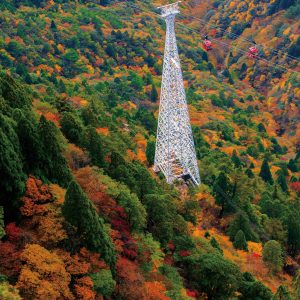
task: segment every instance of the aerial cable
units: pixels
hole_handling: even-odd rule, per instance
[[[279,65],[275,63],[271,63],[271,62],[259,56],[257,56],[257,59],[262,61],[266,62],[267,65],[270,65],[276,68],[298,74],[300,74],[300,72],[296,71],[290,69]],[[132,8],[139,9],[139,10],[153,14],[161,18],[161,15],[153,11],[139,7],[133,4],[126,1],[122,3],[117,4],[124,6],[125,3],[132,7]],[[214,39],[210,39],[221,45],[224,45],[228,47],[229,48],[233,48],[242,53],[247,54],[247,51],[243,50],[236,46],[230,45],[228,43],[219,41],[220,40]],[[195,33],[200,34],[200,32],[195,29],[189,27],[181,23],[176,23],[180,26],[186,28],[186,29]]]
[[[272,67],[276,68],[299,74],[300,74],[300,72],[296,71],[290,69],[279,65],[275,63],[271,63],[271,62],[259,56],[257,56],[257,59],[265,62],[269,65],[274,66]],[[237,47],[233,45],[229,45],[228,43],[220,41],[216,39],[212,38],[209,39],[221,45],[233,48],[242,53],[247,54],[248,52]],[[187,26],[181,23],[176,23],[180,26],[186,28],[186,29],[195,33],[199,33],[200,32]]]
[[[211,25],[208,26],[210,26],[209,29],[218,29],[224,34],[226,33],[231,36],[253,44],[253,40],[248,39],[236,34],[227,32],[227,28],[226,30],[221,28],[221,26]],[[192,16],[184,14],[186,13],[181,13],[181,16],[185,16],[187,18],[191,18],[196,20],[203,24],[203,26],[208,25],[208,22],[207,21],[202,19],[203,18],[199,18]],[[287,53],[287,52],[282,51],[283,54],[287,54],[285,55],[292,60],[296,60],[300,63],[300,59]],[[279,54],[280,51],[266,46],[260,45],[263,49],[270,50],[273,52],[276,52],[274,53]],[[182,19],[183,18],[179,16],[179,18],[180,18]]]
[[[236,34],[227,32],[228,31],[223,29],[219,26],[214,25],[210,25],[209,29],[219,29],[223,34],[227,34],[237,39],[254,44],[261,50],[264,49],[274,53],[278,56],[280,53],[280,51],[273,48],[257,44],[252,40],[248,39]],[[208,24],[207,21],[203,20],[202,18],[198,18],[190,15],[186,15],[185,13],[181,12],[181,13],[178,17],[179,19],[183,19],[183,16],[189,19],[190,18],[194,19],[198,21],[204,25]],[[281,53],[291,60],[295,60],[300,63],[300,59],[296,57],[291,55],[284,51]],[[126,3],[130,5],[136,7],[134,8],[139,9],[143,10],[139,7],[133,4],[126,1],[118,4],[122,4]],[[224,8],[220,11],[224,11],[225,7],[231,0],[229,0],[224,4]],[[202,34],[205,28],[201,30],[200,34]],[[154,12],[152,12],[159,16],[161,15]]]

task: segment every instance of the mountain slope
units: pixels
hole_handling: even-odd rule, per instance
[[[126,4],[107,1],[2,1],[0,17],[1,30],[0,41],[1,76],[0,81],[0,174],[0,296],[5,299],[42,299],[254,299],[271,299],[278,289],[276,297],[287,287],[295,300],[299,295],[300,218],[299,213],[300,169],[298,112],[299,106],[299,82],[294,71],[299,71],[282,49],[294,56],[298,55],[299,22],[296,17],[287,22],[287,16],[294,13],[298,4],[293,2],[289,7],[283,7],[280,1],[266,1],[228,2],[224,9],[220,1],[208,2],[191,1],[183,6],[184,15],[178,18],[176,30],[202,182],[201,187],[187,187],[180,182],[168,187],[161,175],[152,171],[165,33],[164,22],[153,12],[154,5],[147,1]],[[250,60],[234,50],[234,46],[247,50],[243,39],[252,37],[265,48],[262,55],[272,63],[291,69],[280,73],[265,62]],[[210,35],[216,40],[214,50],[207,54],[202,48],[202,35],[188,29],[199,29],[197,21],[186,19],[186,13],[207,18],[207,26],[218,25]],[[271,260],[266,253],[270,244],[275,250]],[[279,54],[266,53],[265,47],[277,49]],[[226,42],[229,48],[216,47],[220,41]],[[240,37],[230,35],[232,31]]]

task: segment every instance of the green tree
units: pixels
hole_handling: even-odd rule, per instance
[[[258,126],[258,131],[262,133],[265,133],[266,131],[266,129],[263,123],[259,123]]]
[[[65,201],[62,208],[62,212],[67,222],[68,222],[76,228],[77,233],[82,239],[85,245],[92,251],[100,253],[105,261],[112,267],[115,267],[116,257],[114,247],[112,242],[105,227],[103,219],[99,217],[93,204],[87,197],[79,185],[73,180],[69,185],[65,197]]]
[[[240,283],[239,291],[241,294],[238,299],[245,300],[254,300],[252,299],[259,300],[271,300],[273,295],[272,294],[271,290],[264,285],[259,281],[255,279],[251,273],[247,272],[243,273],[242,279]]]
[[[151,92],[150,96],[150,100],[153,102],[156,102],[158,98],[158,93],[154,84],[152,84]]]
[[[254,178],[255,176],[253,172],[249,167],[245,172],[248,177],[250,178]]]
[[[291,294],[287,288],[288,287],[286,287],[282,285],[280,285],[277,290],[276,293],[272,299],[273,300],[293,300],[293,298]]]
[[[64,56],[65,60],[72,63],[78,62],[77,61],[79,58],[79,56],[76,50],[72,49],[68,49],[65,53]]]
[[[264,245],[263,250],[263,260],[270,270],[275,273],[280,272],[283,266],[283,255],[281,246],[278,242],[274,240],[270,240]]]
[[[41,165],[43,169],[43,172],[49,180],[59,184],[66,188],[72,177],[72,176],[68,167],[66,159],[62,156],[62,148],[59,142],[58,137],[58,130],[53,122],[46,120],[44,116],[41,116],[39,124],[39,135],[42,147],[42,152]]]
[[[179,224],[178,220],[178,216],[176,210],[176,208],[173,202],[168,196],[162,195],[153,194],[151,195],[146,195],[143,201],[147,211],[148,217],[148,229],[153,235],[156,238],[163,244],[161,245],[166,245],[169,241],[173,239],[174,233],[174,227]]]
[[[0,204],[6,202],[11,199],[15,199],[19,196],[23,194],[25,188],[25,184],[26,176],[23,171],[23,166],[21,154],[19,148],[18,140],[16,138],[16,144],[12,144],[12,136],[8,137],[2,130],[2,124],[1,123],[0,134],[0,171],[1,175],[0,186]]]
[[[233,244],[236,249],[238,249],[248,251],[248,247],[246,239],[243,231],[241,230],[239,230],[236,235],[235,235]]]
[[[300,249],[300,216],[299,209],[294,207],[292,207],[286,212],[288,213],[283,214],[283,224],[287,227],[288,233],[288,247],[289,251],[292,255],[296,255]]]
[[[103,269],[96,273],[90,275],[90,276],[93,281],[95,291],[96,289],[97,294],[101,294],[102,295],[106,298],[110,297],[114,290],[116,285],[116,283],[113,278],[111,271]]]
[[[83,126],[80,120],[77,116],[70,112],[65,112],[63,113],[62,113],[60,121],[61,129],[63,133],[69,141],[79,146],[82,140],[83,132]]]
[[[89,152],[90,158],[91,160],[94,165],[99,167],[102,168],[105,166],[104,153],[103,148],[104,150],[103,143],[101,136],[99,135],[94,127],[89,126],[85,131],[84,135],[85,143],[84,141],[85,147]]]
[[[232,194],[232,187],[228,177],[227,176],[224,172],[221,172],[216,179],[213,186],[213,190],[215,197],[215,202],[216,204],[221,206],[220,217],[222,217],[224,212],[230,212],[234,211],[235,208],[233,203]]]
[[[0,206],[0,240],[5,236],[4,223],[4,211],[2,206]]]
[[[187,278],[190,285],[200,291],[205,293],[209,299],[214,300],[223,300],[230,299],[238,289],[239,283],[241,279],[241,274],[238,267],[234,264],[227,260],[223,258],[220,254],[207,253],[202,255],[201,255],[196,259],[192,257],[187,260],[186,273],[187,271]]]
[[[16,130],[18,137],[23,157],[24,165],[24,169],[27,173],[39,175],[40,173],[40,162],[42,155],[42,148],[39,135],[38,128],[38,124],[35,118],[28,113],[24,114],[21,110],[17,109],[14,112],[14,118],[17,122],[17,126]]]
[[[236,168],[238,168],[242,166],[242,163],[240,159],[237,154],[237,151],[235,150],[234,149],[231,159],[234,164]]]
[[[295,290],[296,299],[300,299],[300,271],[298,271],[294,279],[293,283]]]
[[[31,99],[28,92],[15,80],[10,76],[8,74],[4,74],[6,75],[0,77],[0,92],[5,100],[9,107],[14,108],[30,108],[31,104]]]
[[[287,230],[283,224],[281,220],[277,219],[267,218],[269,219],[266,219],[263,225],[264,225],[265,232],[269,238],[269,239],[278,241],[279,242],[283,245],[286,245],[287,241],[287,237],[288,233]]]
[[[290,159],[288,164],[287,167],[293,172],[298,172],[298,167],[296,161],[297,160],[291,159]]]
[[[58,30],[57,29],[57,27],[54,20],[51,20],[51,23],[50,28],[54,31]]]
[[[277,178],[277,182],[281,188],[283,192],[288,192],[288,187],[285,174],[284,173],[281,169],[280,171]]]
[[[259,175],[265,182],[272,184],[274,183],[274,181],[272,177],[272,176],[267,159],[264,159],[263,161]]]
[[[146,155],[149,166],[152,166],[154,164],[155,150],[155,142],[153,141],[148,141],[146,149]]]
[[[247,241],[251,240],[254,241],[258,241],[258,238],[256,234],[252,229],[250,223],[248,215],[244,212],[243,211],[238,213],[237,214],[233,221],[230,223],[228,231],[229,236],[231,241],[235,241],[234,240],[239,230],[242,230],[244,234]]]
[[[210,241],[210,243],[212,246],[213,247],[216,249],[223,255],[223,251],[216,239],[213,237],[212,237]]]

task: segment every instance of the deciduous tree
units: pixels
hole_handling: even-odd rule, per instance
[[[35,299],[39,300],[50,299],[57,299],[61,298],[73,300],[74,298],[69,288],[71,277],[66,270],[63,261],[55,254],[36,244],[28,244],[20,257],[24,263],[17,284],[17,288],[20,290],[21,296],[27,299]]]

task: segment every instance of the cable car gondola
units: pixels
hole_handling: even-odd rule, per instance
[[[250,47],[247,53],[247,56],[253,59],[259,58],[258,57],[258,52],[259,52],[257,48],[256,43],[254,43],[254,45]]]
[[[204,39],[203,47],[205,49],[203,50],[210,51],[213,49],[212,44],[212,43],[209,39],[207,35],[206,35]]]

